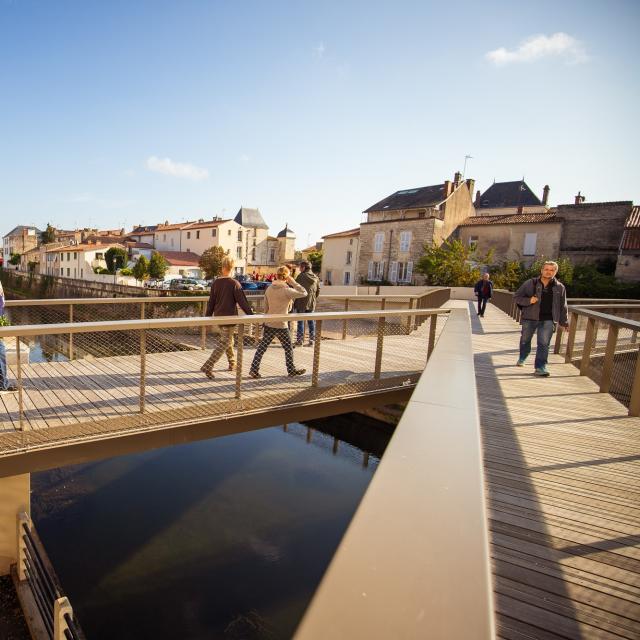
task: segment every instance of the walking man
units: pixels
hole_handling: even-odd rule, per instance
[[[303,261],[299,263],[300,273],[296,278],[296,282],[304,287],[307,293],[306,297],[294,300],[294,311],[297,313],[311,313],[315,311],[316,304],[319,293],[319,278],[313,273],[310,262]],[[304,321],[298,320],[297,327],[296,346],[302,346],[304,335]],[[309,332],[309,341],[307,346],[313,346],[315,338],[315,320],[307,321]]]
[[[4,341],[0,337],[0,391],[8,391],[12,392],[17,390],[17,387],[10,380],[8,376],[6,357],[6,353]],[[0,281],[0,318],[4,315],[5,300],[3,287]],[[20,337],[15,337],[17,341]]]
[[[478,316],[483,318],[487,302],[492,297],[493,289],[493,284],[489,276],[489,272],[483,274],[482,278],[476,284],[474,288],[474,292],[478,299]]]
[[[238,305],[248,315],[253,315],[253,311],[248,302],[240,283],[231,276],[235,263],[232,257],[226,256],[222,259],[221,276],[215,279],[212,285],[205,316],[238,316],[237,309]],[[214,378],[212,371],[213,367],[226,351],[230,371],[234,370],[236,365],[235,354],[233,348],[233,336],[235,329],[235,324],[228,325],[218,325],[213,328],[214,348],[210,356],[200,370],[210,379]]]
[[[515,302],[521,309],[521,332],[519,358],[516,366],[524,366],[525,361],[531,350],[531,342],[533,335],[537,332],[537,346],[534,366],[535,370],[535,375],[545,377],[550,375],[547,366],[548,354],[551,338],[558,324],[564,328],[568,328],[568,312],[565,286],[555,278],[558,270],[558,263],[551,261],[545,261],[542,267],[540,277],[532,278],[523,283],[515,294]]]

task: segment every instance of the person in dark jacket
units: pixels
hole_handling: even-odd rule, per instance
[[[493,289],[493,284],[488,273],[484,273],[481,279],[476,284],[474,288],[474,292],[478,299],[478,316],[483,318],[487,302],[492,297]]]
[[[313,273],[310,262],[306,261],[302,261],[299,265],[300,273],[296,278],[296,282],[304,287],[307,292],[307,297],[294,300],[294,311],[297,313],[311,313],[315,311],[317,299],[319,294],[319,278]],[[297,321],[297,333],[295,346],[302,346],[304,335],[304,321]],[[310,320],[307,322],[309,333],[309,341],[307,346],[313,346],[315,338],[315,321]]]
[[[253,310],[250,306],[239,282],[231,276],[235,263],[233,258],[227,256],[222,260],[221,275],[212,284],[210,296],[205,315],[210,316],[238,316],[238,306],[248,315],[253,315]],[[226,351],[230,371],[234,370],[236,365],[233,347],[233,337],[235,325],[217,325],[213,328],[214,348],[210,356],[200,369],[209,378],[214,379],[212,368]]]
[[[568,328],[568,311],[565,286],[556,279],[558,268],[557,262],[547,261],[542,266],[540,277],[530,279],[523,283],[514,296],[515,302],[521,309],[521,332],[519,358],[516,365],[522,367],[531,350],[531,342],[533,335],[537,332],[537,345],[535,361],[535,375],[545,377],[550,375],[547,366],[549,343],[558,323],[564,328]]]
[[[6,353],[4,341],[0,337],[0,391],[8,391],[10,392],[17,391],[17,386],[12,382],[8,376],[8,371],[6,359]],[[5,300],[3,287],[1,282],[0,284],[0,316],[4,315]],[[16,338],[17,341],[20,338]]]

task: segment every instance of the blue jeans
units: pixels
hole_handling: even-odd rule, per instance
[[[300,343],[303,341],[304,333],[304,321],[297,321],[297,329],[296,342]],[[316,321],[312,320],[307,321],[309,332],[309,340],[313,342],[315,338],[315,322]],[[313,313],[309,310],[303,313]]]
[[[0,390],[6,390],[11,384],[8,376],[6,358],[6,353],[4,341],[0,338]]]
[[[490,299],[479,294],[478,299],[478,315],[484,315],[485,309],[486,309],[487,301]]]
[[[534,333],[537,333],[537,345],[535,361],[534,367],[537,369],[544,367],[547,363],[550,342],[555,329],[553,320],[538,321],[534,320],[522,320],[522,328],[520,342],[520,359],[524,361],[531,351],[531,341]]]

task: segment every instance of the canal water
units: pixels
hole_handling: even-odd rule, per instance
[[[340,431],[340,422],[363,421],[360,433],[372,432],[373,446],[360,448],[307,425],[294,424],[32,474],[32,510],[37,529],[89,639],[270,639],[291,638],[378,464],[380,451],[388,436],[359,417],[342,417],[327,421],[327,431]]]

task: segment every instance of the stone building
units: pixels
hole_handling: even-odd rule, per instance
[[[320,278],[326,285],[356,285],[356,267],[359,255],[359,248],[360,228],[353,229],[323,236],[323,257]]]
[[[413,273],[413,265],[421,257],[425,245],[440,244],[451,236],[461,222],[474,214],[472,198],[474,180],[463,181],[460,173],[456,173],[453,181],[447,180],[440,184],[398,191],[365,210],[366,220],[360,227],[360,247],[357,272],[359,281],[387,281],[398,284],[424,284],[424,277]]]
[[[550,189],[547,184],[543,189],[542,201],[537,197],[523,179],[518,181],[496,182],[483,193],[477,191],[474,204],[476,211],[476,215],[502,215],[519,213],[545,213],[548,209],[547,205]]]
[[[617,259],[615,275],[618,279],[630,282],[640,282],[640,207],[635,205],[626,221]]]
[[[3,237],[3,258],[7,264],[12,254],[22,254],[34,248],[39,244],[41,231],[33,226],[20,225],[15,227]]]

